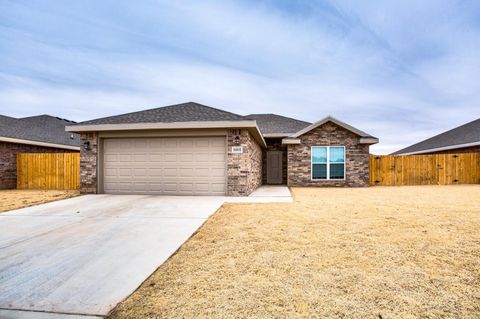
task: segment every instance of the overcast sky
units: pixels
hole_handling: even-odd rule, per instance
[[[194,101],[240,114],[259,113],[276,113],[312,122],[331,115],[380,138],[381,143],[371,148],[373,153],[388,153],[469,121],[480,117],[480,1],[405,0],[379,1],[280,1],[170,1],[95,1],[40,1],[0,0],[0,114],[17,117],[48,114],[78,121],[189,101]]]

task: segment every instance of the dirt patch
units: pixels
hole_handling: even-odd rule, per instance
[[[293,188],[295,202],[290,204],[226,204],[171,258],[163,265],[133,294],[116,308],[110,318],[233,318],[244,317],[267,318],[290,317],[317,318],[480,318],[480,185],[469,186],[381,187],[358,189],[333,189]]]
[[[79,195],[79,191],[71,190],[0,190],[0,212],[36,205],[53,201],[74,197]]]

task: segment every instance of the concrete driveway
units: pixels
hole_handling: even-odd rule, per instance
[[[67,314],[102,316],[107,314],[119,302],[131,293],[160,265],[180,247],[224,201],[225,197],[197,197],[122,195],[88,195],[0,214],[0,318],[71,318]]]

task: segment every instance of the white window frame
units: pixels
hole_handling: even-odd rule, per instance
[[[324,146],[321,145],[317,146],[311,146],[311,180],[314,181],[342,181],[346,180],[346,148],[347,147],[338,145]],[[330,147],[341,147],[343,148],[344,156],[344,163],[343,161],[344,169],[344,175],[343,179],[330,179]],[[327,152],[327,159],[326,163],[313,163],[313,149],[316,148],[326,148]],[[326,179],[313,178],[313,165],[316,164],[326,164],[326,166],[327,174]],[[342,164],[340,163],[332,163],[335,164]]]

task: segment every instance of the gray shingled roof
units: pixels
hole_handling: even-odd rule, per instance
[[[233,121],[244,120],[244,118],[240,115],[192,102],[186,103],[167,106],[135,112],[86,121],[76,124],[79,125],[116,124],[149,123],[164,123],[179,122],[202,121]]]
[[[4,137],[34,141],[72,146],[80,146],[80,140],[78,134],[65,131],[65,126],[74,124],[74,122],[47,115],[42,115],[23,118],[16,118],[0,115],[0,137]],[[70,138],[73,134],[73,139]]]
[[[263,134],[283,134],[288,135],[296,132],[310,125],[311,123],[275,114],[251,114],[244,117],[246,119],[256,120],[259,128]]]
[[[225,111],[193,102],[186,103],[167,106],[135,112],[86,121],[71,125],[72,127],[90,125],[121,124],[152,123],[192,122],[199,121],[236,121],[255,120],[260,130],[263,135],[274,134],[286,136],[293,134],[311,125],[311,123],[275,114],[252,114],[245,116]]]
[[[420,152],[432,149],[447,147],[463,144],[478,142],[480,142],[480,118],[430,138],[405,148],[391,154],[400,154]]]

